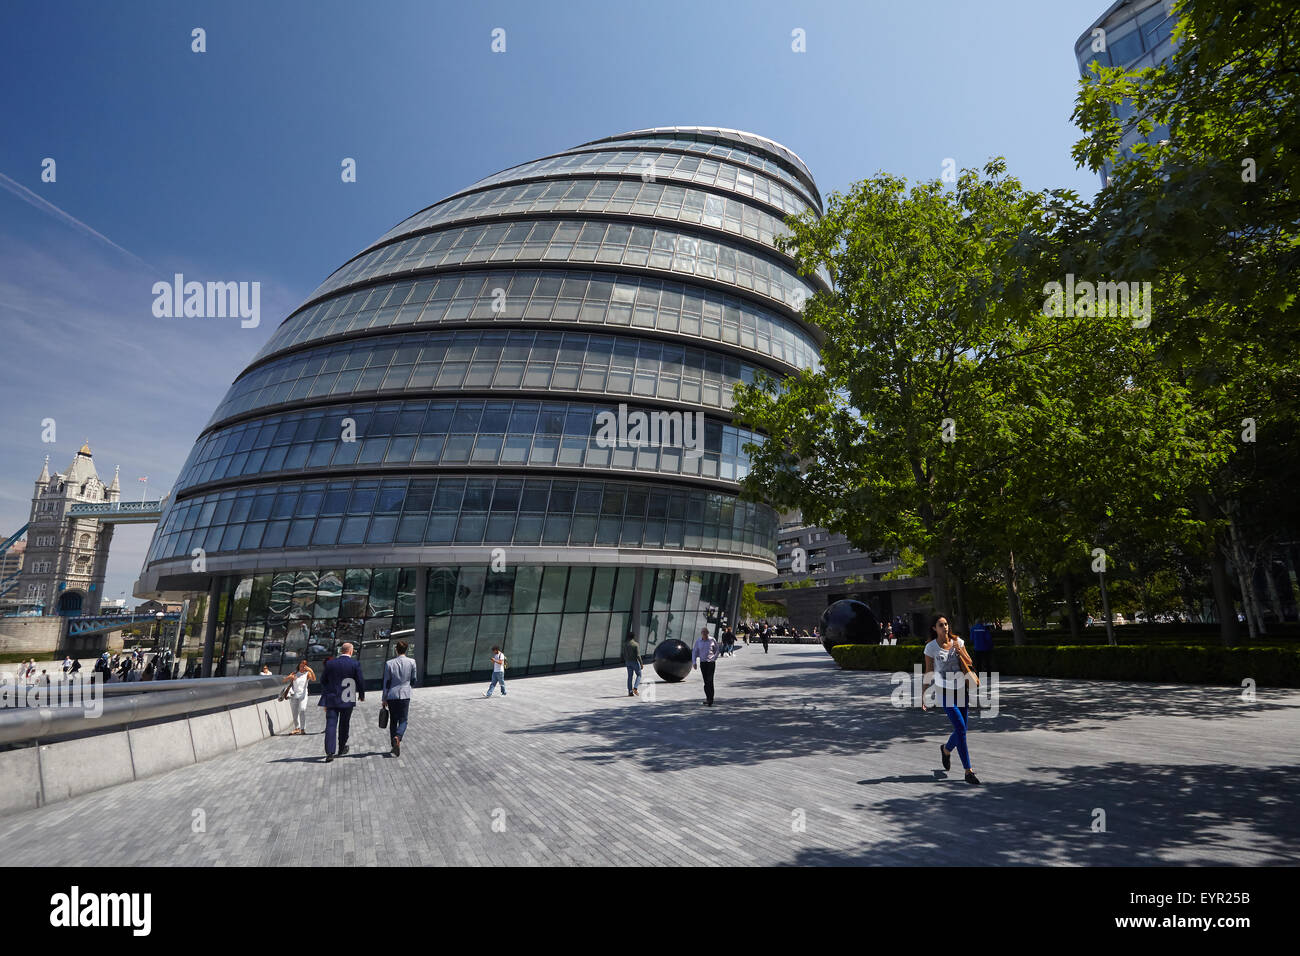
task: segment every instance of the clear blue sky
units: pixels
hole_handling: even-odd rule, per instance
[[[0,343],[4,380],[0,452],[0,532],[25,522],[42,459],[63,470],[87,437],[105,481],[121,465],[125,497],[138,496],[142,474],[157,491],[170,489],[194,439],[234,377],[292,308],[345,260],[405,216],[494,171],[602,136],[657,125],[714,125],[748,130],[782,142],[807,161],[825,195],[882,170],[915,180],[936,178],[947,156],[966,168],[1001,154],[1027,186],[1096,191],[1097,176],[1074,168],[1068,152],[1078,133],[1069,122],[1078,79],[1072,43],[1107,6],[1107,0],[930,0],[926,2],[539,2],[177,2],[6,3],[0,11],[0,86],[7,102],[0,118]],[[198,280],[260,281],[263,324],[244,330],[235,319],[155,319],[151,286],[178,271]],[[117,532],[105,595],[129,597],[151,530],[128,525]],[[357,160],[357,183],[340,181],[342,158]],[[194,27],[206,29],[207,53],[190,52]],[[506,53],[491,53],[491,31],[506,30]],[[40,440],[44,418],[57,421],[57,443]],[[56,160],[57,181],[40,181],[44,158]],[[791,51],[791,31],[805,30],[806,53]],[[62,212],[32,202],[24,188]]]

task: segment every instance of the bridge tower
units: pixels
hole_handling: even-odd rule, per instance
[[[103,597],[103,589],[113,525],[95,519],[68,516],[68,509],[75,503],[110,503],[120,500],[120,482],[116,472],[111,485],[105,485],[98,475],[88,443],[80,448],[69,467],[63,473],[49,474],[48,457],[36,482],[29,522],[26,552],[18,589],[19,604],[27,608],[41,607],[46,616],[98,613]]]

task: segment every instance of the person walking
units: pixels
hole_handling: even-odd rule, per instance
[[[981,619],[971,630],[970,636],[973,650],[974,668],[977,673],[987,676],[992,670],[993,642],[992,631]]]
[[[337,735],[337,752],[340,757],[347,754],[351,719],[356,703],[364,700],[364,680],[359,662],[352,657],[354,647],[349,641],[342,645],[340,655],[327,661],[323,669],[321,684],[322,692],[317,706],[326,707],[325,750],[327,763],[334,760]]]
[[[407,729],[412,688],[417,675],[416,663],[406,655],[409,646],[406,641],[397,641],[396,646],[397,655],[386,662],[383,683],[382,706],[389,711],[389,727],[391,751],[394,756],[400,756],[402,739]]]
[[[490,698],[495,687],[500,684],[502,697],[507,696],[504,675],[504,671],[507,665],[507,659],[499,646],[493,646],[491,659],[493,663],[493,670],[490,685],[484,697]]]
[[[714,701],[714,678],[719,650],[719,645],[709,634],[708,628],[704,627],[693,648],[692,657],[693,669],[700,669],[703,679],[707,706],[712,706]]]
[[[722,656],[734,656],[734,637],[729,628],[723,630],[721,637],[722,651]]]
[[[63,673],[66,679],[72,664],[72,660],[70,655],[65,655],[65,659],[62,666]]]
[[[290,703],[294,728],[289,735],[298,735],[305,734],[305,723],[307,708],[308,684],[318,679],[305,658],[299,660],[295,671],[285,676],[282,682],[290,684],[286,695]]]
[[[760,637],[765,654],[769,652],[770,630],[767,624],[765,623],[760,626]]]
[[[932,673],[937,698],[954,728],[945,746],[941,744],[941,760],[944,770],[950,770],[950,754],[955,749],[958,753],[965,771],[965,782],[976,786],[980,782],[973,769],[967,743],[968,718],[967,693],[967,675],[972,669],[961,638],[950,631],[947,618],[941,615],[936,617],[931,626],[931,639],[924,648],[926,674]],[[923,710],[927,710],[923,696],[921,705]]]
[[[627,671],[628,696],[639,696],[639,685],[641,681],[642,672],[641,653],[633,632],[629,630],[623,649],[623,658]]]

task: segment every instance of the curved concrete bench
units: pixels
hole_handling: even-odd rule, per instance
[[[111,684],[100,687],[102,710],[97,717],[76,706],[26,707],[0,709],[0,745],[16,749],[0,750],[0,814],[33,808],[120,783],[142,779],[257,743],[291,727],[290,704],[277,698],[283,686],[279,677],[249,677]]]

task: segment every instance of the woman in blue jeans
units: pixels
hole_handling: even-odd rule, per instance
[[[968,717],[966,675],[963,665],[964,643],[956,634],[951,633],[947,619],[941,615],[936,617],[931,626],[931,639],[924,648],[925,662],[924,669],[927,674],[933,672],[937,699],[947,714],[954,729],[946,744],[941,746],[941,761],[945,770],[950,770],[950,754],[955,749],[958,753],[965,771],[965,782],[974,785],[981,783],[972,768],[967,741]],[[923,698],[922,709],[927,710]]]

